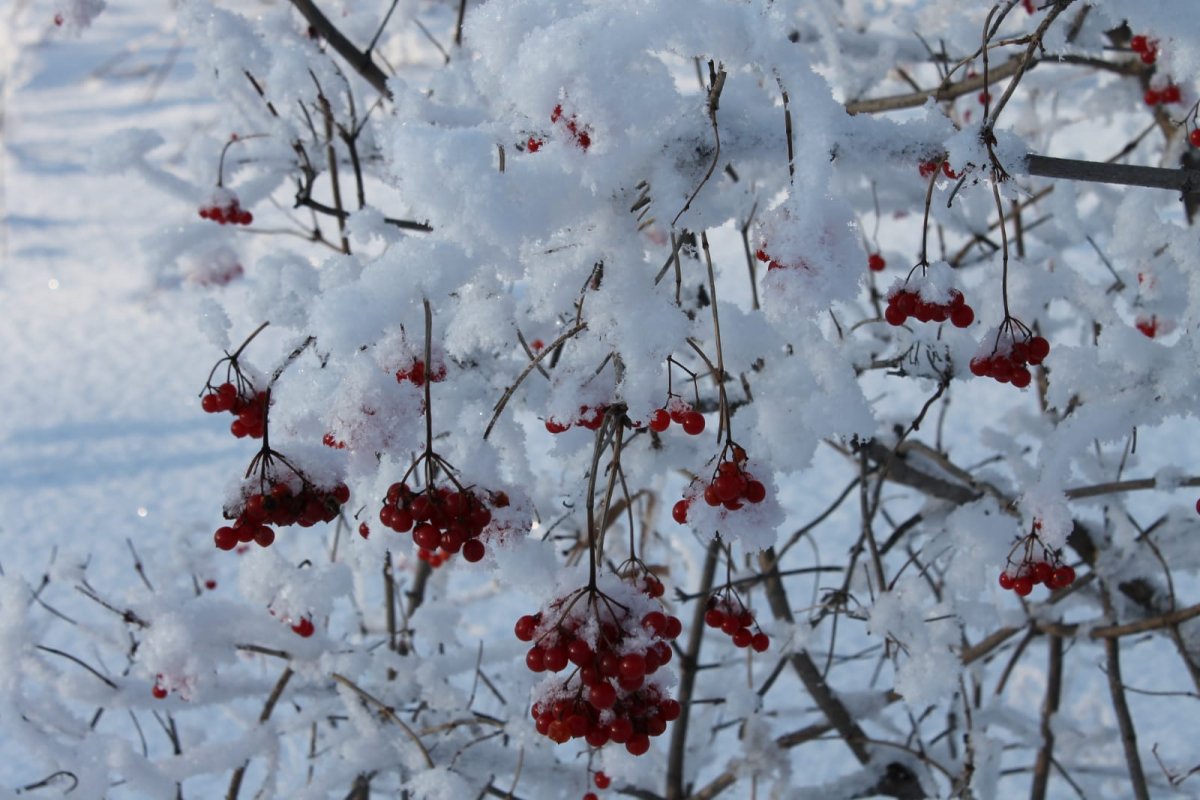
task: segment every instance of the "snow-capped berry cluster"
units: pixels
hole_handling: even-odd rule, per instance
[[[207,386],[201,400],[202,409],[207,413],[216,413],[229,412],[238,417],[230,425],[231,433],[238,438],[262,438],[265,432],[267,407],[269,403],[269,392],[256,392],[247,384],[241,392],[232,382],[226,382],[217,387]]]
[[[1160,89],[1148,88],[1145,92],[1143,98],[1145,104],[1152,107],[1163,105],[1179,103],[1182,101],[1182,94],[1179,86],[1173,83],[1167,85]]]
[[[1160,333],[1166,333],[1166,326],[1160,322],[1156,315],[1144,316],[1139,315],[1135,321],[1135,326],[1137,330],[1147,337],[1153,339]]]
[[[1015,570],[1010,567],[1000,573],[999,582],[1001,588],[1012,591],[1021,596],[1028,596],[1035,585],[1042,584],[1052,590],[1064,588],[1072,584],[1076,577],[1075,570],[1068,565],[1053,566],[1049,561],[1038,561],[1028,564],[1023,564]]]
[[[414,359],[410,364],[397,370],[395,379],[400,383],[408,382],[418,387],[424,386],[426,379],[433,383],[438,383],[446,379],[447,371],[444,362],[433,359],[434,366],[432,370],[427,370],[425,362],[421,359]]]
[[[685,401],[678,397],[671,397],[666,406],[655,410],[647,426],[654,432],[661,433],[667,430],[673,422],[681,426],[688,435],[698,435],[705,430],[705,417]]]
[[[901,326],[911,317],[920,322],[943,322],[950,320],[955,327],[965,328],[972,324],[974,317],[973,309],[966,303],[962,293],[954,289],[950,289],[948,302],[933,302],[925,300],[919,292],[904,288],[898,288],[889,292],[885,318],[888,323],[894,326]]]
[[[314,634],[315,630],[314,624],[309,616],[303,616],[295,624],[291,626],[293,632],[303,638],[309,638]]]
[[[472,489],[446,485],[415,491],[402,481],[389,486],[379,517],[381,524],[399,533],[412,531],[412,537],[418,548],[418,558],[437,568],[451,556],[460,552],[465,560],[472,563],[480,561],[484,557],[486,549],[482,536],[492,520],[491,508],[505,508],[510,502],[505,492],[488,492],[486,501]]]
[[[519,618],[514,628],[517,639],[534,643],[526,657],[526,666],[535,673],[558,673],[574,667],[564,680],[543,682],[531,710],[538,732],[557,743],[583,737],[592,748],[612,742],[623,745],[631,755],[643,755],[650,747],[649,738],[663,734],[669,722],[678,718],[682,708],[652,677],[673,658],[670,642],[679,636],[683,627],[678,618],[665,614],[649,597],[628,588],[622,602],[593,588],[583,588],[551,602],[545,611]]]
[[[238,505],[224,509],[224,517],[233,521],[233,525],[220,527],[214,534],[214,544],[221,550],[232,550],[240,543],[256,542],[262,547],[268,547],[274,542],[276,533],[271,525],[279,527],[297,524],[304,527],[334,520],[350,496],[349,489],[343,484],[328,488],[317,487],[303,480],[297,493],[286,481],[274,481],[265,491],[251,491],[244,493]]]
[[[1133,52],[1138,53],[1141,61],[1145,64],[1150,65],[1156,63],[1157,57],[1159,40],[1149,38],[1145,35],[1139,34],[1132,37],[1130,41],[1130,47]]]
[[[686,495],[672,507],[672,518],[680,524],[686,524],[691,503],[698,496],[702,496],[706,504],[713,507],[722,506],[729,510],[737,510],[743,507],[743,501],[755,504],[763,502],[766,497],[765,485],[744,469],[747,453],[739,446],[733,445],[730,451],[731,458],[720,462],[710,479],[699,492],[695,482]]]
[[[971,359],[969,366],[972,373],[980,377],[990,377],[1000,383],[1009,383],[1018,388],[1026,388],[1031,382],[1032,377],[1028,365],[1041,365],[1051,350],[1047,340],[1040,336],[1033,336],[1026,327],[1018,323],[1019,327],[1004,324],[994,342],[993,348],[988,355],[978,355]],[[1018,341],[1014,338],[1018,335],[1025,337]]]
[[[585,151],[590,147],[591,143],[590,133],[586,126],[580,126],[577,120],[577,116],[573,113],[568,117],[564,116],[562,105],[558,103],[551,112],[550,121],[555,124],[561,123],[570,137],[578,147]]]
[[[954,180],[960,177],[960,173],[955,172],[950,166],[948,161],[944,158],[938,159],[922,160],[918,165],[918,169],[919,173],[922,178],[927,178],[932,176],[940,170],[945,177],[949,179]]]
[[[765,652],[770,646],[769,636],[760,630],[753,615],[732,589],[709,597],[704,619],[707,626],[720,630],[730,637],[734,645],[739,648],[751,648],[756,652]]]
[[[601,427],[608,405],[591,406],[581,405],[576,417],[567,423],[554,417],[547,417],[544,422],[546,430],[553,434],[563,433],[575,425],[591,430],[597,430]]]
[[[999,575],[999,584],[1002,589],[1013,591],[1020,596],[1028,596],[1035,585],[1042,584],[1052,590],[1061,589],[1071,585],[1077,579],[1074,568],[1062,563],[1061,552],[1047,547],[1038,534],[1042,524],[1035,520],[1031,532],[1020,538],[1010,552],[1005,569]]]
[[[225,188],[219,188],[214,193],[208,205],[199,208],[199,216],[204,219],[208,219],[223,225],[227,224],[250,225],[253,221],[253,216],[251,212],[241,208],[239,200],[235,193]]]

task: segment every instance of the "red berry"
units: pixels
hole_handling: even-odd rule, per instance
[[[1143,98],[1146,105],[1151,106],[1156,106],[1163,102],[1163,98],[1159,92],[1153,89],[1147,89],[1144,94]]]
[[[1020,596],[1027,596],[1032,592],[1033,586],[1032,580],[1028,577],[1023,577],[1014,578],[1013,583],[1013,591]]]
[[[649,749],[650,744],[648,736],[644,733],[637,733],[630,737],[625,744],[627,750],[631,755],[638,756],[645,754]]]
[[[970,326],[974,320],[974,313],[971,307],[967,305],[958,305],[951,310],[950,315],[950,320],[955,327],[961,328],[965,328]]]
[[[564,669],[568,663],[568,656],[565,648],[558,646],[553,646],[544,650],[543,661],[546,670],[554,672],[558,672]]]
[[[672,615],[667,617],[665,630],[662,637],[669,640],[675,640],[682,632],[682,623],[678,617]],[[671,647],[667,646],[666,649],[667,654],[667,659],[663,659],[664,664],[669,657]]]
[[[1050,344],[1046,339],[1040,336],[1034,336],[1027,343],[1029,363],[1037,365],[1041,363],[1048,355],[1050,351]]]
[[[1145,52],[1148,48],[1148,40],[1146,36],[1141,34],[1132,36],[1130,43],[1130,47],[1133,51],[1138,53]]]
[[[886,267],[886,262],[880,253],[870,253],[868,260],[868,266],[870,270],[876,272],[883,271]]]
[[[608,788],[611,783],[611,779],[602,771],[595,773],[594,780],[596,787],[603,790]]]
[[[755,652],[764,652],[769,649],[770,641],[767,634],[760,632],[753,635],[750,645]]]
[[[483,559],[485,552],[485,545],[479,539],[472,539],[463,544],[462,549],[462,555],[465,560],[470,563],[475,563]]]
[[[1046,562],[1037,562],[1032,567],[1030,571],[1030,577],[1034,584],[1047,584],[1053,575],[1054,571],[1050,564]]]
[[[1002,589],[1007,590],[1013,589],[1014,583],[1014,578],[1006,571],[1002,571],[999,576],[999,584]]]
[[[750,480],[746,485],[743,497],[750,503],[760,503],[765,499],[766,495],[765,485],[756,480]]]
[[[672,509],[672,516],[675,521],[680,524],[686,524],[687,520],[688,512],[690,505],[690,501],[686,500],[679,500],[674,505]]]
[[[718,496],[722,502],[726,502],[737,499],[741,496],[742,490],[741,483],[738,478],[728,474],[721,474],[716,477],[712,484]]]
[[[588,792],[583,796],[582,800],[598,800],[598,796],[593,792]]]
[[[665,409],[661,408],[655,411],[652,416],[649,423],[649,428],[653,431],[661,433],[665,431],[669,426],[671,422],[670,414]]]
[[[535,646],[528,651],[526,658],[526,665],[529,670],[536,673],[545,671],[544,652],[540,647]]]
[[[886,308],[884,316],[886,321],[893,326],[901,326],[906,322],[908,315],[900,309],[898,305],[890,305]]]
[[[1076,580],[1076,573],[1074,569],[1068,565],[1063,565],[1054,570],[1052,579],[1053,585],[1048,582],[1047,585],[1053,588],[1064,588],[1071,585]]]
[[[1200,148],[1200,128],[1191,131],[1188,137],[1188,140],[1192,147]]]
[[[646,671],[646,661],[643,655],[632,653],[625,656],[620,660],[619,667],[619,676],[632,681],[645,675]]]
[[[217,548],[228,551],[234,549],[238,543],[238,536],[234,529],[227,526],[218,529],[214,535],[214,542]]]
[[[687,434],[692,435],[698,435],[704,431],[705,427],[705,420],[702,414],[696,411],[692,410],[685,413],[682,420],[682,426]]]
[[[552,418],[545,419],[545,426],[547,431],[553,434],[558,434],[566,431],[570,428],[570,424],[564,424]]]
[[[304,617],[292,627],[292,631],[303,638],[311,637],[315,631],[315,627],[311,619]]]
[[[611,686],[608,682],[603,681],[591,686],[588,691],[588,702],[598,710],[602,710],[610,708],[615,704],[617,695],[615,688]]]
[[[543,142],[535,137],[530,136],[526,143],[526,148],[528,152],[533,153],[538,151],[543,146]]]
[[[1179,103],[1181,100],[1181,91],[1178,85],[1172,84],[1165,87],[1161,92],[1161,99],[1164,104]]]
[[[709,608],[705,614],[705,624],[713,628],[722,628],[725,622],[726,618],[725,614],[718,608]],[[1197,500],[1197,507],[1198,513],[1200,513],[1200,500]]]
[[[157,683],[152,688],[152,696],[157,699],[164,699],[168,696],[168,692],[166,688]]]
[[[1140,54],[1140,60],[1147,65],[1155,63],[1157,55],[1157,50],[1152,48],[1145,51]]]
[[[528,615],[524,615],[518,619],[514,627],[514,631],[517,638],[522,641],[532,641],[537,625],[537,620],[534,616]]]

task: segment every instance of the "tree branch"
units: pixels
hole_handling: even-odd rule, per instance
[[[390,100],[393,96],[387,86],[387,77],[374,62],[368,53],[360,50],[342,34],[318,8],[312,0],[291,0],[292,4],[304,17],[308,22],[351,67],[374,88]]]

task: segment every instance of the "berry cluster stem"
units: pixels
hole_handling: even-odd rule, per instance
[[[731,426],[729,418],[729,409],[725,386],[725,374],[718,309],[718,300],[716,290],[714,269],[706,232],[701,232],[701,238],[702,246],[705,257],[712,313],[716,354],[716,373],[715,378],[719,394],[718,439],[722,438],[731,439]]]

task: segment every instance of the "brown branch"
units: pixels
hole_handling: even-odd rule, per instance
[[[692,695],[705,628],[706,603],[696,602],[686,651],[681,658],[678,699],[681,709],[680,715],[673,726],[669,750],[665,790],[668,800],[679,800],[684,797],[683,770]],[[718,558],[721,551],[720,540],[714,537],[709,546],[702,572],[699,594],[706,595],[711,590]]]
[[[1080,181],[1145,187],[1181,191],[1188,194],[1193,194],[1200,190],[1200,171],[1185,169],[1173,169],[1057,158],[1030,154],[1026,156],[1026,173],[1033,176]]]
[[[1111,638],[1105,641],[1108,681],[1126,759],[1129,771],[1132,791],[1137,800],[1149,800],[1150,797],[1137,748],[1136,731],[1126,700],[1120,674],[1119,641]]]
[[[1046,794],[1051,764],[1054,740],[1052,719],[1058,710],[1061,694],[1063,670],[1063,641],[1061,637],[1051,636],[1048,643],[1049,657],[1046,692],[1042,710],[1040,730],[1042,738],[1042,744],[1036,759],[1030,796],[1031,800],[1043,800]]]
[[[393,97],[387,86],[387,77],[372,59],[369,53],[360,50],[342,34],[340,30],[320,11],[312,0],[291,0],[292,4],[306,20],[352,68],[374,88],[389,99]]]
[[[266,701],[259,717],[259,724],[266,724],[293,673],[290,666],[285,668]],[[238,797],[245,772],[249,763],[249,759],[234,770],[226,796],[227,800],[234,800]]]

